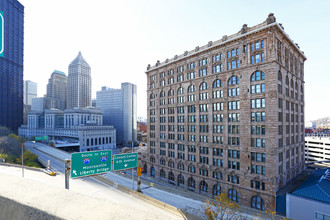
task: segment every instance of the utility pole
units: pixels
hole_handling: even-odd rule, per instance
[[[139,179],[140,175],[141,177],[142,171],[142,165],[141,158],[138,158],[137,165],[137,192],[142,192],[140,187],[141,183],[141,181]]]
[[[70,166],[71,160],[67,159],[65,159],[65,189],[68,189],[69,191],[69,181],[70,171],[71,167]]]
[[[23,143],[21,143],[22,155],[22,176],[24,179],[24,155],[23,157],[24,151],[24,147]]]
[[[132,190],[134,190],[134,168],[132,168]],[[131,150],[133,154],[133,140],[131,143]]]

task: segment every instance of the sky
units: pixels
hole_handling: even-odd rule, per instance
[[[280,0],[276,1],[268,0],[235,0],[229,1],[211,0],[95,0],[19,0],[25,7],[24,60],[24,80],[30,80],[38,83],[38,97],[46,95],[46,86],[51,74],[55,69],[68,73],[68,66],[80,52],[91,67],[92,83],[92,97],[96,99],[96,91],[100,91],[102,86],[113,88],[120,88],[122,82],[129,82],[137,85],[138,117],[147,117],[147,78],[145,72],[148,64],[154,65],[159,59],[162,63],[166,58],[172,58],[196,47],[205,45],[210,41],[215,41],[221,39],[223,35],[230,35],[238,32],[244,23],[250,27],[263,22],[271,11],[275,16],[277,22],[283,24],[285,31],[294,42],[298,44],[307,57],[305,64],[305,120],[308,121],[330,116],[330,72],[328,63],[330,59],[329,53],[330,49],[330,0]]]

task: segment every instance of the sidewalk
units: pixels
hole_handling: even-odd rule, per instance
[[[191,199],[197,200],[203,202],[204,202],[209,199],[213,200],[214,203],[216,201],[212,198],[198,193],[199,192],[195,192],[189,191],[189,190],[182,187],[177,186],[155,178],[154,177],[150,177],[144,174],[140,177],[140,179],[142,184],[148,185],[151,188],[150,183],[153,183],[155,188],[165,191]],[[261,219],[257,217],[260,216],[264,219],[271,219],[269,215],[264,212],[261,212],[255,209],[250,208],[245,206],[240,206],[240,212],[248,217],[255,219]],[[201,213],[201,209],[196,209],[192,207],[190,207],[185,210],[181,210],[183,211],[192,214],[196,215]],[[126,174],[121,174],[124,176],[129,179],[131,179],[131,172],[126,170]],[[283,219],[283,217],[281,216],[275,216],[275,219]],[[143,188],[141,188],[141,189],[143,193]],[[136,181],[136,174],[135,176],[134,175]]]

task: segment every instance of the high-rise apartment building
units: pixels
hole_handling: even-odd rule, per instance
[[[121,89],[115,89],[104,87],[102,87],[102,90],[97,92],[96,103],[97,108],[101,109],[103,116],[104,125],[113,125],[116,129],[117,140],[117,144],[120,145],[127,146],[129,142],[135,142],[137,139],[137,102],[136,85],[129,83],[121,83]]]
[[[0,125],[5,126],[16,132],[18,128],[23,122],[23,63],[24,29],[24,7],[18,0],[0,0],[0,26],[2,35],[0,43]]]
[[[88,107],[92,106],[91,98],[91,87],[92,83],[91,74],[91,69],[89,65],[85,60],[80,51],[78,55],[70,64],[69,67],[69,72],[67,80],[67,108],[69,109],[77,107],[81,108]]]
[[[252,27],[244,25],[239,32],[230,36],[225,35],[219,40],[194,49],[183,54],[148,67],[146,72],[148,83],[148,150],[144,169],[151,176],[208,196],[214,196],[225,192],[230,199],[243,205],[262,210],[266,208],[274,210],[276,194],[278,190],[303,170],[304,166],[304,67],[305,55],[284,31],[283,26],[276,22],[274,15],[270,14],[265,22]]]
[[[51,77],[47,85],[47,98],[52,101],[47,102],[46,108],[48,109],[53,108],[61,110],[65,110],[67,105],[67,77],[64,72],[56,70],[54,70],[54,71],[51,75]]]
[[[32,98],[36,98],[37,96],[37,83],[33,82],[29,80],[25,80],[27,81],[24,81],[24,105],[31,105],[32,103]]]

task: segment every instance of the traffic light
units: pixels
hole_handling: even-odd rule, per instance
[[[141,176],[142,172],[142,167],[137,167],[137,175],[138,177]]]

